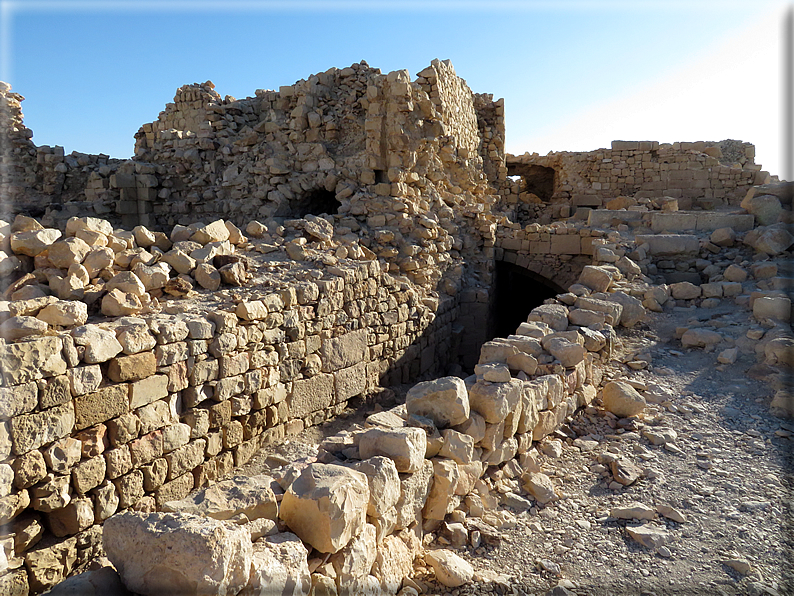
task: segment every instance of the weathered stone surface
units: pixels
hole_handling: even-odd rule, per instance
[[[340,466],[315,463],[304,468],[299,477],[292,483],[282,499],[279,516],[300,538],[322,552],[335,553],[345,546],[353,536],[359,533],[363,528],[370,497],[367,477],[362,473]]]
[[[86,303],[75,301],[59,301],[45,307],[38,313],[37,318],[45,322],[50,325],[67,327],[75,325],[83,325],[87,320],[88,312]]]
[[[64,507],[49,513],[47,517],[49,522],[50,529],[56,537],[62,537],[75,534],[90,527],[94,522],[94,510],[92,501],[88,498],[76,498]]]
[[[640,413],[645,409],[646,403],[645,399],[628,383],[624,381],[611,381],[605,385],[603,389],[602,400],[605,408],[614,414],[619,417],[626,417],[635,416]]]
[[[14,316],[4,321],[0,327],[0,336],[7,341],[16,341],[21,339],[39,336],[45,334],[48,328],[47,322],[35,317],[22,315],[20,316]]]
[[[416,472],[421,467],[426,451],[427,437],[425,431],[419,428],[400,428],[389,430],[375,428],[365,431],[359,438],[359,453],[363,460],[371,457],[380,455],[388,457],[394,461],[398,472]]]
[[[49,247],[61,237],[62,233],[56,229],[45,228],[33,231],[21,232],[12,233],[10,241],[11,249],[17,254],[21,254],[33,257],[39,254]]]
[[[26,453],[61,438],[68,436],[76,427],[75,411],[70,402],[44,411],[18,416],[12,419],[10,431],[13,452],[18,455]]]
[[[351,468],[366,475],[370,491],[370,498],[367,509],[367,514],[372,517],[382,517],[398,503],[401,493],[400,477],[393,460],[383,456],[376,456],[362,461],[349,464]]]
[[[578,279],[578,283],[583,285],[595,292],[607,292],[613,281],[613,277],[609,270],[602,267],[590,265],[586,265],[583,269]]]
[[[443,520],[454,508],[456,504],[455,497],[455,489],[460,476],[457,465],[453,460],[434,458],[432,462],[434,471],[433,482],[422,512],[423,518],[434,520]]]
[[[364,330],[360,330],[337,337],[323,340],[321,347],[320,353],[323,363],[322,371],[326,372],[333,372],[340,369],[349,367],[359,363],[367,358],[367,332]]]
[[[469,398],[464,381],[457,377],[445,377],[431,381],[421,382],[410,389],[406,396],[406,406],[408,415],[414,414],[431,418],[438,428],[444,428],[461,424],[468,419],[470,412]]]
[[[767,226],[776,223],[783,210],[780,200],[775,195],[748,195],[742,201],[740,206],[755,217],[757,224],[761,226]]]
[[[63,341],[58,337],[42,337],[40,338],[9,344],[0,345],[0,371],[4,383],[8,385],[18,385],[32,380],[44,378],[62,374],[66,372],[66,363],[62,355]]]
[[[558,498],[551,480],[548,476],[540,472],[535,473],[531,472],[527,472],[521,477],[522,487],[539,502],[544,504],[552,501]]]
[[[165,375],[154,375],[129,384],[129,391],[130,409],[135,409],[168,396],[168,377]]]
[[[445,549],[429,550],[425,555],[425,560],[434,570],[437,581],[442,584],[448,587],[459,587],[471,581],[474,575],[474,569],[467,561],[452,551]]]
[[[413,558],[406,544],[395,535],[386,537],[379,546],[372,574],[380,581],[381,588],[385,594],[395,594],[400,588],[405,577],[410,577],[413,572]]]
[[[51,588],[62,581],[75,565],[77,558],[77,539],[73,537],[66,540],[47,547],[42,547],[28,552],[25,556],[25,564],[29,574],[30,589],[36,592],[40,592]]]
[[[151,376],[155,374],[157,365],[154,353],[150,352],[143,352],[126,356],[118,356],[110,361],[108,367],[108,376],[112,381],[117,382],[137,381]]]
[[[334,383],[334,379],[333,375],[327,374],[319,374],[310,378],[296,381],[293,385],[293,391],[288,400],[290,407],[290,413],[297,418],[302,418],[313,412],[325,409],[333,402]]]
[[[377,554],[376,529],[372,524],[365,524],[361,532],[350,540],[349,544],[329,558],[336,574],[337,585],[341,594],[354,594],[358,581],[369,575],[375,562]]]
[[[55,267],[63,269],[67,269],[74,263],[80,264],[83,260],[91,248],[86,242],[76,237],[69,237],[55,242],[48,247],[48,258],[50,262]]]
[[[752,244],[753,248],[758,251],[774,256],[788,249],[794,242],[794,236],[786,228],[775,226],[770,226],[759,234]]]
[[[723,339],[722,335],[714,331],[700,328],[694,328],[686,331],[681,338],[682,345],[685,347],[705,347],[715,345],[721,342]]]
[[[783,296],[768,296],[757,298],[753,303],[753,316],[757,319],[761,320],[766,319],[775,319],[788,322],[791,318],[791,302],[790,298]]]
[[[627,526],[626,530],[629,536],[647,548],[657,548],[663,545],[669,541],[670,537],[667,531],[662,528],[649,524],[638,526]]]
[[[70,386],[71,395],[78,396],[95,391],[99,388],[102,380],[102,372],[99,365],[88,365],[68,369],[67,375]]]
[[[271,487],[273,479],[266,475],[258,475],[250,477],[237,476],[200,490],[184,500],[167,502],[162,509],[168,512],[187,513],[209,517],[220,520],[230,519],[242,513],[251,521],[262,518],[276,520],[278,516],[278,503]]]
[[[80,430],[98,423],[106,421],[121,415],[129,411],[128,388],[127,384],[121,384],[104,387],[95,392],[76,397],[74,401],[75,429]]]
[[[138,514],[129,512],[116,515],[106,520],[103,526],[103,546],[127,588],[136,593],[154,596],[165,594],[235,594],[241,591],[249,579],[252,562],[252,549],[249,532],[243,527],[235,527],[217,520],[185,514],[167,513]]]
[[[519,403],[521,382],[517,381],[506,383],[490,383],[478,380],[469,390],[469,401],[471,409],[479,414],[489,423],[494,424],[503,421],[509,413]]]
[[[85,347],[84,357],[84,361],[89,364],[94,364],[104,362],[115,356],[122,351],[122,346],[117,340],[114,332],[103,329],[95,325],[83,325],[72,330],[72,336],[76,344]]]
[[[267,537],[254,543],[252,551],[252,564],[251,575],[248,584],[240,595],[246,596],[308,596],[312,585],[307,559],[308,551],[299,538],[292,533],[286,532]]]
[[[565,331],[568,326],[568,310],[565,306],[558,304],[544,304],[533,309],[528,316],[527,322],[537,321],[545,323],[552,329],[556,331]]]
[[[4,419],[10,419],[25,413],[31,412],[39,405],[37,381],[31,381],[22,385],[6,388],[0,388],[0,416]]]
[[[610,516],[619,519],[626,519],[649,520],[654,518],[656,512],[654,508],[635,501],[626,505],[614,507],[610,510]]]
[[[220,242],[229,239],[229,230],[225,225],[223,220],[217,220],[213,222],[197,229],[190,238],[191,241],[206,244],[212,242]]]

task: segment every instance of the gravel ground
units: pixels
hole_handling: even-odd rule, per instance
[[[773,391],[769,384],[748,378],[745,371],[756,362],[752,354],[742,355],[734,365],[717,365],[716,353],[682,348],[674,329],[695,323],[718,329],[741,344],[750,324],[749,313],[732,305],[717,309],[676,309],[671,313],[651,314],[647,324],[621,334],[621,347],[607,371],[607,377],[624,377],[645,388],[650,402],[643,418],[626,424],[592,406],[577,413],[571,424],[542,443],[537,458],[543,471],[553,478],[564,497],[544,507],[530,501],[501,506],[499,515],[490,518],[498,531],[483,536],[480,546],[464,545],[456,551],[471,563],[477,572],[473,583],[453,590],[440,585],[420,565],[415,583],[427,593],[459,596],[481,594],[573,594],[582,595],[794,594],[792,486],[792,454],[794,423],[771,416],[767,410]],[[367,406],[322,427],[309,429],[283,446],[262,451],[238,473],[260,473],[279,463],[274,454],[289,460],[312,452],[323,438],[358,422],[374,410]],[[636,501],[652,509],[668,504],[685,517],[683,523],[657,515],[650,521],[639,522],[611,517],[610,510]],[[621,455],[643,469],[643,477],[628,488],[612,483],[608,462]],[[651,549],[629,537],[630,528],[647,523],[666,532],[665,543]],[[516,481],[497,474],[490,477],[497,485],[527,497]],[[442,528],[425,536],[429,548],[448,545]],[[652,362],[646,370],[634,370],[623,364],[639,357]],[[645,435],[667,435],[666,444],[653,445]],[[394,388],[397,401],[408,387]]]

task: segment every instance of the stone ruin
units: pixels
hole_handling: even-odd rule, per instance
[[[648,312],[695,306],[706,309],[727,301],[750,310],[757,323],[744,338],[694,325],[679,331],[683,347],[718,351],[717,362],[731,365],[740,349],[753,351],[778,392],[771,406],[784,415],[792,410],[784,375],[794,363],[791,312],[792,187],[763,172],[749,143],[614,142],[611,148],[584,153],[505,155],[504,101],[472,92],[447,61],[435,61],[412,80],[406,70],[384,74],[363,62],[241,100],[217,95],[211,82],[183,86],[157,119],[137,131],[134,158],[121,160],[35,145],[22,120],[21,97],[2,83],[2,205],[0,271],[0,540],[0,593],[18,595],[43,593],[416,594],[415,572],[420,567],[448,587],[470,582],[473,570],[453,549],[497,534],[509,508],[542,507],[558,498],[553,482],[537,466],[533,444],[558,431],[581,408],[623,419],[640,413],[651,394],[605,374],[622,329],[643,325]],[[350,407],[371,408],[365,424],[326,438],[316,452],[281,463],[270,475],[232,476],[260,450],[336,417]],[[631,484],[640,474],[628,461],[611,465],[613,483]],[[404,403],[386,410],[399,384],[413,384]],[[647,368],[649,359],[638,353],[625,366]]]

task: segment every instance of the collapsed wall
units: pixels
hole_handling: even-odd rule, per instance
[[[783,212],[779,203],[773,218],[768,200],[748,201],[749,213],[674,212],[705,187],[684,180],[707,180],[713,196],[719,182],[732,193],[744,192],[756,168],[746,151],[743,167],[715,166],[705,146],[615,146],[586,176],[575,168],[567,179],[554,170],[518,172],[542,185],[543,198],[507,178],[513,160],[505,162],[503,102],[472,93],[448,62],[435,61],[412,82],[405,71],[382,74],[364,64],[332,69],[278,91],[258,91],[252,99],[220,98],[209,82],[178,89],[175,101],[136,135],[136,155],[131,161],[35,148],[18,110],[21,97],[3,88],[10,142],[3,146],[3,194],[19,201],[0,226],[0,274],[6,300],[0,303],[0,522],[13,530],[0,540],[8,560],[0,584],[21,593],[46,590],[98,552],[102,522],[121,510],[156,511],[229,474],[264,446],[332,418],[356,400],[376,398],[382,387],[474,371],[462,390],[473,409],[467,420],[443,429],[443,441],[431,423],[422,457],[422,482],[409,483],[417,495],[425,490],[420,509],[387,531],[377,525],[378,549],[419,548],[424,523],[478,498],[490,503],[482,484],[472,489],[490,465],[518,474],[531,443],[556,429],[597,394],[618,326],[642,320],[643,305],[653,311],[695,295],[687,285],[657,290],[642,275],[669,274],[668,283],[706,282],[697,299],[714,295],[733,297],[737,288],[716,278],[706,256],[721,253],[701,237],[668,238],[666,232],[731,226],[741,233],[763,219],[777,243],[773,254],[782,254],[792,244],[775,226]],[[554,291],[544,306],[533,287],[524,297],[529,321],[492,340],[499,262],[546,281]],[[324,443],[325,458],[355,459],[359,446],[351,436]],[[416,427],[403,407],[377,424]],[[664,171],[686,172],[659,188],[638,188]],[[574,191],[607,208],[574,212],[587,205]],[[517,204],[540,207],[524,222]],[[547,490],[542,478],[527,477],[525,485]],[[464,443],[460,470],[448,462]],[[42,214],[40,223],[13,210]],[[645,232],[628,242],[621,232]],[[630,197],[616,197],[618,182]],[[438,471],[433,457],[445,449]]]

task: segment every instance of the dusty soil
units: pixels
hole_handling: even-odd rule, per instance
[[[476,547],[468,545],[457,551],[476,568],[475,582],[457,589],[445,588],[419,569],[415,580],[427,593],[461,596],[487,593],[533,595],[546,593],[587,595],[794,594],[792,466],[794,423],[771,416],[768,405],[774,392],[769,384],[748,378],[745,371],[756,362],[754,354],[744,353],[734,365],[718,365],[715,352],[682,349],[674,330],[697,321],[741,342],[749,325],[749,312],[732,305],[716,309],[679,309],[652,316],[646,325],[621,333],[621,346],[605,376],[622,376],[645,385],[650,403],[643,418],[627,425],[593,407],[579,411],[570,426],[543,442],[562,441],[560,457],[537,454],[544,472],[552,476],[563,497],[545,507],[535,503],[507,511],[498,535]],[[366,407],[322,427],[311,428],[284,445],[261,451],[240,473],[263,473],[280,462],[312,451],[323,438],[362,420],[373,409]],[[636,501],[648,506],[670,505],[687,517],[683,524],[656,515],[653,521],[638,522],[610,517],[610,509]],[[629,487],[610,485],[609,458],[621,454],[643,469],[645,476]],[[630,537],[626,528],[648,522],[668,532],[668,541],[662,547],[646,548]],[[642,431],[672,428],[678,437],[664,445],[652,445]],[[646,370],[634,370],[622,363],[639,354],[652,363]],[[587,452],[572,444],[577,437],[596,441]],[[526,497],[515,480],[502,479],[505,486]],[[429,548],[445,544],[437,529]],[[395,388],[398,400],[407,388]]]

